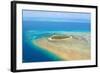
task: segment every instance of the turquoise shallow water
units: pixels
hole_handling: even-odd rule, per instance
[[[23,39],[26,39],[24,40],[23,41],[23,63],[34,62],[42,62],[55,61],[61,61],[62,59],[56,55],[46,50],[45,50],[42,48],[38,46],[31,42],[34,41],[37,39],[45,36],[46,37],[51,35],[53,34],[47,33],[42,33],[32,32],[28,32],[24,34]]]

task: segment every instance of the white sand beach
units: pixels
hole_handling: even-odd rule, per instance
[[[33,40],[33,44],[34,44],[42,48],[43,49],[48,51],[56,55],[64,60],[84,60],[91,59],[91,55],[90,42],[90,34],[86,35],[85,34],[80,36],[76,35],[72,35],[67,37],[64,37],[64,39],[60,36],[60,38],[56,37],[57,38],[53,37],[52,39],[52,36],[49,37],[45,37],[39,38],[35,40]],[[64,36],[68,36],[66,35],[68,34],[64,35]],[[55,35],[58,36],[59,36],[59,35]]]

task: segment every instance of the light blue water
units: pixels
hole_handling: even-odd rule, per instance
[[[64,13],[60,12],[53,12],[37,11],[23,10],[23,20],[22,29],[23,33],[22,38],[23,50],[22,54],[23,52],[23,59],[22,57],[23,63],[33,62],[37,62],[54,61],[61,61],[62,59],[54,54],[44,50],[40,47],[37,46],[32,43],[33,40],[43,37],[52,35],[56,33],[59,34],[67,32],[74,32],[72,33],[81,32],[89,32],[91,31],[90,18],[90,14],[88,13],[72,13],[68,12]]]

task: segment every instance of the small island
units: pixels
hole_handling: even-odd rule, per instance
[[[54,40],[56,41],[61,40],[66,40],[72,38],[72,36],[68,35],[53,35],[47,39],[51,41]]]

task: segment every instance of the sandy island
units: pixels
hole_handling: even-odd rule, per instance
[[[91,58],[90,55],[91,51],[90,53],[91,49],[90,51],[90,44],[87,42],[90,41],[86,39],[81,36],[77,36],[73,35],[75,36],[61,35],[51,35],[53,36],[39,38],[35,40],[33,40],[33,44],[34,44],[42,48],[43,49],[48,51],[56,55],[64,60],[86,60]]]

